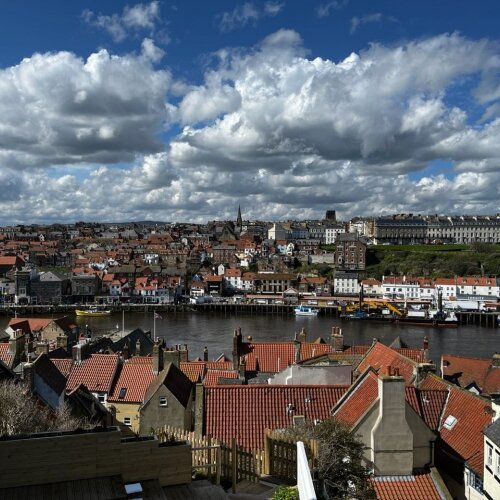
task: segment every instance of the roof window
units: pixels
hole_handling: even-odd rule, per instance
[[[443,425],[446,429],[451,430],[453,429],[457,422],[457,418],[452,415],[449,415],[446,419]]]
[[[119,394],[118,399],[124,399],[127,391],[127,388],[122,387]]]

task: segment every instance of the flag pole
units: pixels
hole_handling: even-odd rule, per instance
[[[125,331],[125,320],[124,311],[125,313],[123,306],[122,307],[122,335],[121,335],[122,337]]]
[[[153,308],[153,317],[154,319],[153,324],[154,322],[153,331],[154,341],[156,344],[156,313]]]

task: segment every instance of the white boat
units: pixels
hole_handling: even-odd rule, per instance
[[[297,316],[317,316],[319,312],[319,309],[308,306],[302,305],[300,305],[294,309],[296,317]]]

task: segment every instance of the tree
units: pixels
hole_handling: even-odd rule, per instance
[[[93,426],[87,419],[74,417],[67,403],[63,403],[55,412],[40,401],[30,395],[26,384],[9,380],[0,382],[0,436],[6,436],[42,432],[74,430],[78,428],[89,428]]]
[[[315,426],[309,422],[293,428],[287,429],[287,433],[299,440],[317,439],[319,447],[318,468],[318,478],[323,483],[329,498],[342,499],[357,499],[364,500],[377,498],[370,481],[370,473],[363,463],[363,453],[364,445],[356,436],[349,427],[335,419],[331,418]]]

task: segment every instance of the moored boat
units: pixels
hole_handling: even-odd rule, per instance
[[[78,309],[75,312],[77,316],[96,317],[100,317],[112,315],[110,310],[99,309],[95,308],[89,308],[91,309],[86,309],[82,310]]]
[[[294,309],[296,317],[297,316],[317,316],[319,312],[319,309],[308,306],[302,305],[300,305]]]

